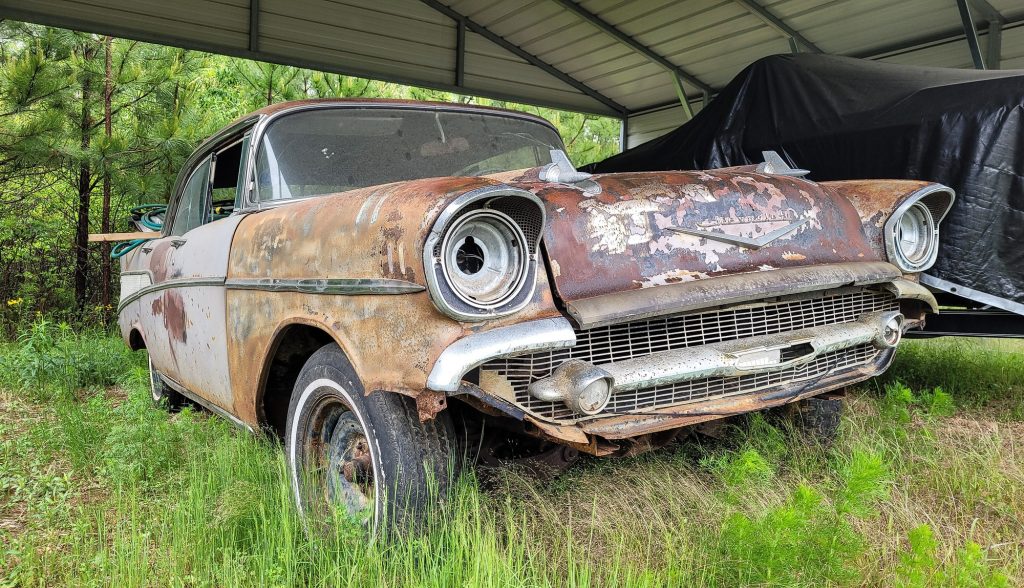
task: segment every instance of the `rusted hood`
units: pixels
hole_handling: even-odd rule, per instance
[[[514,177],[499,178],[536,193],[546,202],[549,220],[544,243],[557,292],[563,300],[571,301],[618,292],[750,272],[763,272],[784,268],[854,261],[876,261],[880,258],[865,239],[859,215],[846,198],[815,183],[797,178],[733,171],[632,173],[600,175],[575,185],[539,182],[534,169]],[[734,244],[728,236],[770,242],[745,246]],[[706,234],[683,233],[673,229]]]

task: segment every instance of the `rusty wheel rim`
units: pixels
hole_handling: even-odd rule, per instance
[[[328,398],[314,407],[307,426],[304,444],[307,504],[313,511],[323,515],[339,514],[353,519],[368,528],[374,515],[376,488],[372,455],[369,441],[357,415],[343,402],[335,398]]]

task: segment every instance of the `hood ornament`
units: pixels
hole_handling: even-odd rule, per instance
[[[718,232],[706,231],[695,229],[689,229],[677,227],[667,227],[667,230],[678,233],[705,238],[755,250],[761,248],[775,240],[798,229],[807,223],[809,219],[803,219],[789,225],[765,234],[757,238],[750,238]]]
[[[578,171],[573,165],[567,156],[565,152],[559,149],[552,149],[550,152],[552,163],[541,168],[539,175],[539,179],[546,182],[571,184],[581,182],[590,178],[591,174]]]
[[[802,177],[810,174],[809,170],[790,167],[786,161],[775,151],[761,151],[764,161],[757,166],[757,172],[762,174],[787,176],[796,177]]]

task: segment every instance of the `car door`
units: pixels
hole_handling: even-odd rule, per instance
[[[248,144],[247,138],[236,138],[219,148],[197,165],[196,170],[187,182],[180,201],[169,219],[170,227],[165,240],[170,244],[162,249],[170,287],[162,292],[160,306],[169,349],[169,361],[163,373],[180,387],[221,408],[231,410],[233,405],[228,365],[225,281],[230,247],[235,230],[243,217],[230,211],[235,203]],[[226,203],[213,197],[215,191],[222,197],[230,193]]]
[[[177,274],[171,266],[171,256],[179,237],[170,235],[170,228],[166,226],[160,238],[150,240],[139,248],[137,264],[149,274],[150,284],[140,302],[139,321],[145,334],[147,349],[154,368],[165,376],[172,377],[175,371],[175,358],[187,335],[182,326],[186,319],[180,302],[181,290],[190,286],[190,280]],[[179,181],[164,220],[168,224],[174,219],[178,219],[178,223],[184,223],[200,209],[199,203],[208,189],[211,157],[203,157],[182,173],[183,180]]]

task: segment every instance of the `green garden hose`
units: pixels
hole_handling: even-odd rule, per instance
[[[137,223],[140,227],[156,231],[154,238],[158,237],[163,226],[162,215],[166,212],[167,206],[164,204],[146,204],[132,208],[130,212],[132,220]],[[130,241],[120,242],[113,247],[110,254],[111,258],[116,259],[122,257],[150,239],[137,239]]]
[[[163,217],[167,210],[167,204],[144,204],[131,209],[130,214],[132,221],[142,228],[155,231],[153,238],[158,238],[163,225]],[[121,242],[114,246],[111,251],[111,258],[117,259],[125,255],[150,239],[136,239],[136,240]],[[211,214],[211,220],[218,220],[229,217],[234,210],[233,201],[229,200],[213,202],[213,208]]]

